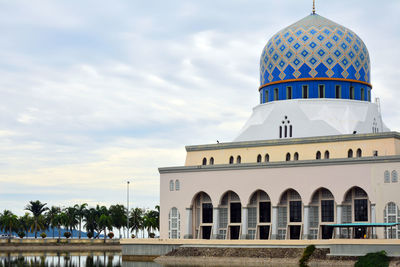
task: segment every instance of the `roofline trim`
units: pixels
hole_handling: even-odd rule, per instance
[[[310,160],[290,161],[259,163],[252,163],[230,164],[206,165],[187,166],[167,167],[162,167],[158,169],[160,174],[175,173],[200,172],[218,171],[239,170],[261,169],[272,168],[280,168],[303,167],[307,167],[341,165],[364,164],[372,164],[385,163],[400,162],[400,155],[396,155],[394,156],[386,156],[370,157],[352,158],[330,159]]]
[[[319,78],[315,77],[317,78],[308,78],[292,79],[277,81],[268,83],[260,86],[258,90],[260,91],[263,88],[268,86],[282,83],[293,82],[315,81],[325,81],[323,80],[332,81],[336,81],[349,82],[360,83],[368,86],[372,89],[373,88],[372,84],[365,82],[357,80],[352,79],[336,78]]]
[[[339,135],[312,137],[280,139],[264,140],[250,141],[232,142],[212,144],[185,146],[186,152],[227,149],[240,148],[258,147],[269,146],[294,145],[297,144],[323,143],[328,142],[341,142],[346,141],[365,140],[382,139],[391,138],[400,139],[400,133],[394,131],[392,132],[375,133],[365,134],[357,134]]]

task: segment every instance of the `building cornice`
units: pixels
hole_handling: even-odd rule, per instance
[[[386,132],[382,133],[358,134],[339,135],[313,137],[282,139],[266,140],[252,141],[232,142],[212,144],[185,146],[187,152],[199,151],[214,150],[218,150],[240,148],[260,147],[271,146],[293,145],[302,144],[328,143],[335,142],[353,141],[364,140],[385,139],[389,138],[400,139],[400,132]]]
[[[385,156],[371,157],[351,158],[331,159],[309,160],[290,161],[274,162],[252,163],[230,164],[206,165],[187,166],[167,167],[163,167],[158,169],[160,174],[171,173],[199,172],[218,171],[241,170],[275,168],[311,167],[322,166],[342,165],[365,164],[376,164],[387,163],[400,162],[400,155],[396,155],[394,156]]]

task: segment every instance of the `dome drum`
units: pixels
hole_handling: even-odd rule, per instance
[[[260,89],[260,104],[278,100],[284,100],[306,98],[320,98],[343,99],[350,99],[371,102],[371,87],[357,82],[326,80],[317,80],[298,81],[290,81],[268,85]]]

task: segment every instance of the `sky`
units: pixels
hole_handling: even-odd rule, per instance
[[[130,206],[152,208],[159,203],[159,167],[185,165],[185,145],[190,145],[232,141],[258,103],[259,60],[263,47],[274,33],[311,13],[312,0],[222,0],[116,1],[0,0],[0,210],[10,209],[21,216],[28,201],[37,199],[50,205],[67,206],[82,203],[108,205],[126,202],[126,182],[130,179]],[[400,1],[351,0],[329,1],[316,0],[317,13],[347,27],[357,33],[368,47],[371,59],[373,92],[372,97],[380,97],[383,120],[391,130],[400,131],[400,110],[396,103],[400,96],[400,69],[398,65],[400,61]]]

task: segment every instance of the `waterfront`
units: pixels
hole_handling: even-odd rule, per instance
[[[50,253],[42,252],[40,253],[4,253],[0,254],[0,267],[5,266],[38,266],[51,267],[56,266],[65,267],[98,266],[111,266],[115,267],[122,266],[122,258],[120,253],[112,252],[95,252],[87,253],[83,252],[73,253],[65,252],[67,253]]]

